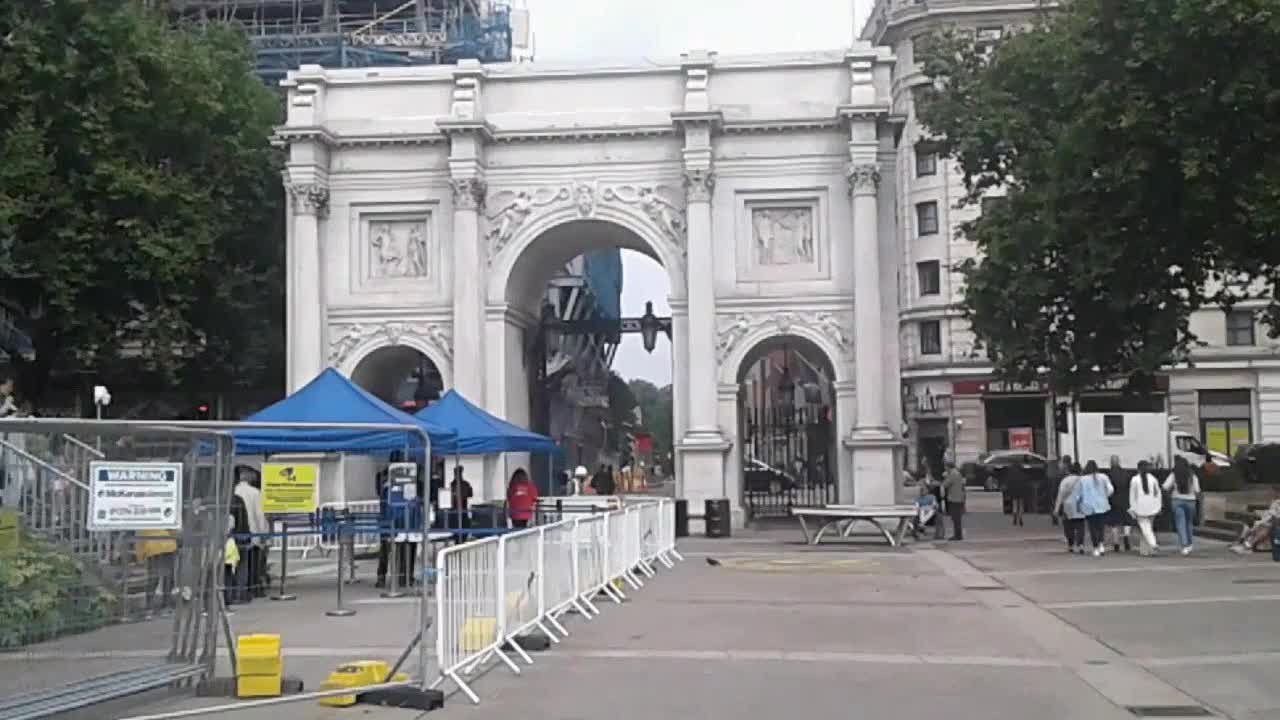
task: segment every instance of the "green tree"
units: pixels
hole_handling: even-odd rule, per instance
[[[1205,306],[1230,306],[1248,297],[1266,298],[1272,334],[1280,328],[1280,212],[1280,99],[1273,79],[1280,74],[1280,5],[1273,0],[1153,0],[1125,3],[1102,0],[1074,0],[990,50],[976,44],[971,34],[954,31],[936,38],[924,55],[924,69],[934,84],[919,96],[917,111],[924,124],[959,165],[968,191],[961,204],[975,204],[992,192],[1006,196],[962,230],[980,249],[983,260],[964,262],[966,312],[999,374],[1024,380],[1047,374],[1060,389],[1079,389],[1116,376],[1141,376],[1184,358],[1199,342],[1187,324],[1191,313]]]
[[[622,449],[625,433],[635,425],[634,412],[637,403],[630,386],[618,373],[611,371],[608,379],[607,392],[609,407],[610,440],[611,450],[618,451]]]
[[[640,429],[650,434],[654,441],[654,455],[658,458],[665,458],[673,449],[673,416],[672,389],[670,385],[660,388],[648,381],[640,379],[632,379],[629,384],[636,401],[636,406],[640,411]]]
[[[48,0],[6,4],[0,11],[0,246],[0,277],[38,277],[44,304],[32,327],[37,359],[19,368],[23,393],[38,399],[53,372],[144,373],[172,383],[186,375],[217,379],[271,366],[283,316],[279,300],[279,160],[268,139],[280,112],[277,97],[251,75],[252,61],[243,36],[226,27],[173,28],[163,16],[127,0]]]

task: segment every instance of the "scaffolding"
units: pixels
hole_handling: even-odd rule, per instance
[[[257,72],[265,81],[274,82],[305,63],[331,67],[360,67],[450,64],[466,58],[488,63],[513,61],[513,39],[518,46],[524,42],[512,33],[527,33],[527,10],[514,10],[506,0],[171,0],[170,8],[182,20],[192,22],[233,22],[243,27],[255,46]]]

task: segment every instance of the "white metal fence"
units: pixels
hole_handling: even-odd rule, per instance
[[[675,547],[674,503],[666,498],[632,504],[611,512],[565,519],[551,524],[446,548],[436,558],[436,649],[440,673],[437,684],[449,679],[476,704],[480,701],[467,679],[495,658],[518,675],[521,667],[511,655],[530,665],[533,661],[516,639],[537,628],[555,644],[568,634],[561,617],[572,610],[589,619],[601,612],[593,600],[602,593],[617,603],[622,601],[622,581],[637,590],[644,585],[640,576],[654,577],[654,563],[670,568],[681,558]]]

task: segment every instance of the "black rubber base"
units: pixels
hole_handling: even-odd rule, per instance
[[[526,651],[531,652],[542,652],[548,650],[552,644],[550,638],[541,632],[537,632],[515,637],[513,641]]]
[[[217,697],[232,698],[237,697],[237,681],[235,677],[217,677],[212,679],[199,682],[196,687],[196,697]],[[300,678],[286,676],[282,678],[281,695],[287,695],[298,694],[304,692],[304,684]]]
[[[426,690],[410,687],[403,687],[362,693],[357,695],[357,703],[362,704],[407,709],[412,709],[425,712],[444,707],[444,696],[442,691],[430,689]]]

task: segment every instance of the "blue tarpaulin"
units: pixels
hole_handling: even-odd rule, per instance
[[[431,421],[425,421],[395,408],[367,392],[330,367],[295,393],[247,418],[246,422],[299,423],[399,424],[424,428],[430,438],[432,454],[443,455],[455,453],[456,433]],[[233,431],[237,454],[266,454],[316,452],[376,453],[408,448],[422,448],[421,436],[416,433],[389,431],[293,429],[242,429]]]
[[[450,390],[440,400],[415,414],[418,418],[449,429],[456,433],[457,455],[482,455],[509,452],[556,452],[559,448],[551,438],[526,430],[490,414],[472,404],[456,391]]]

